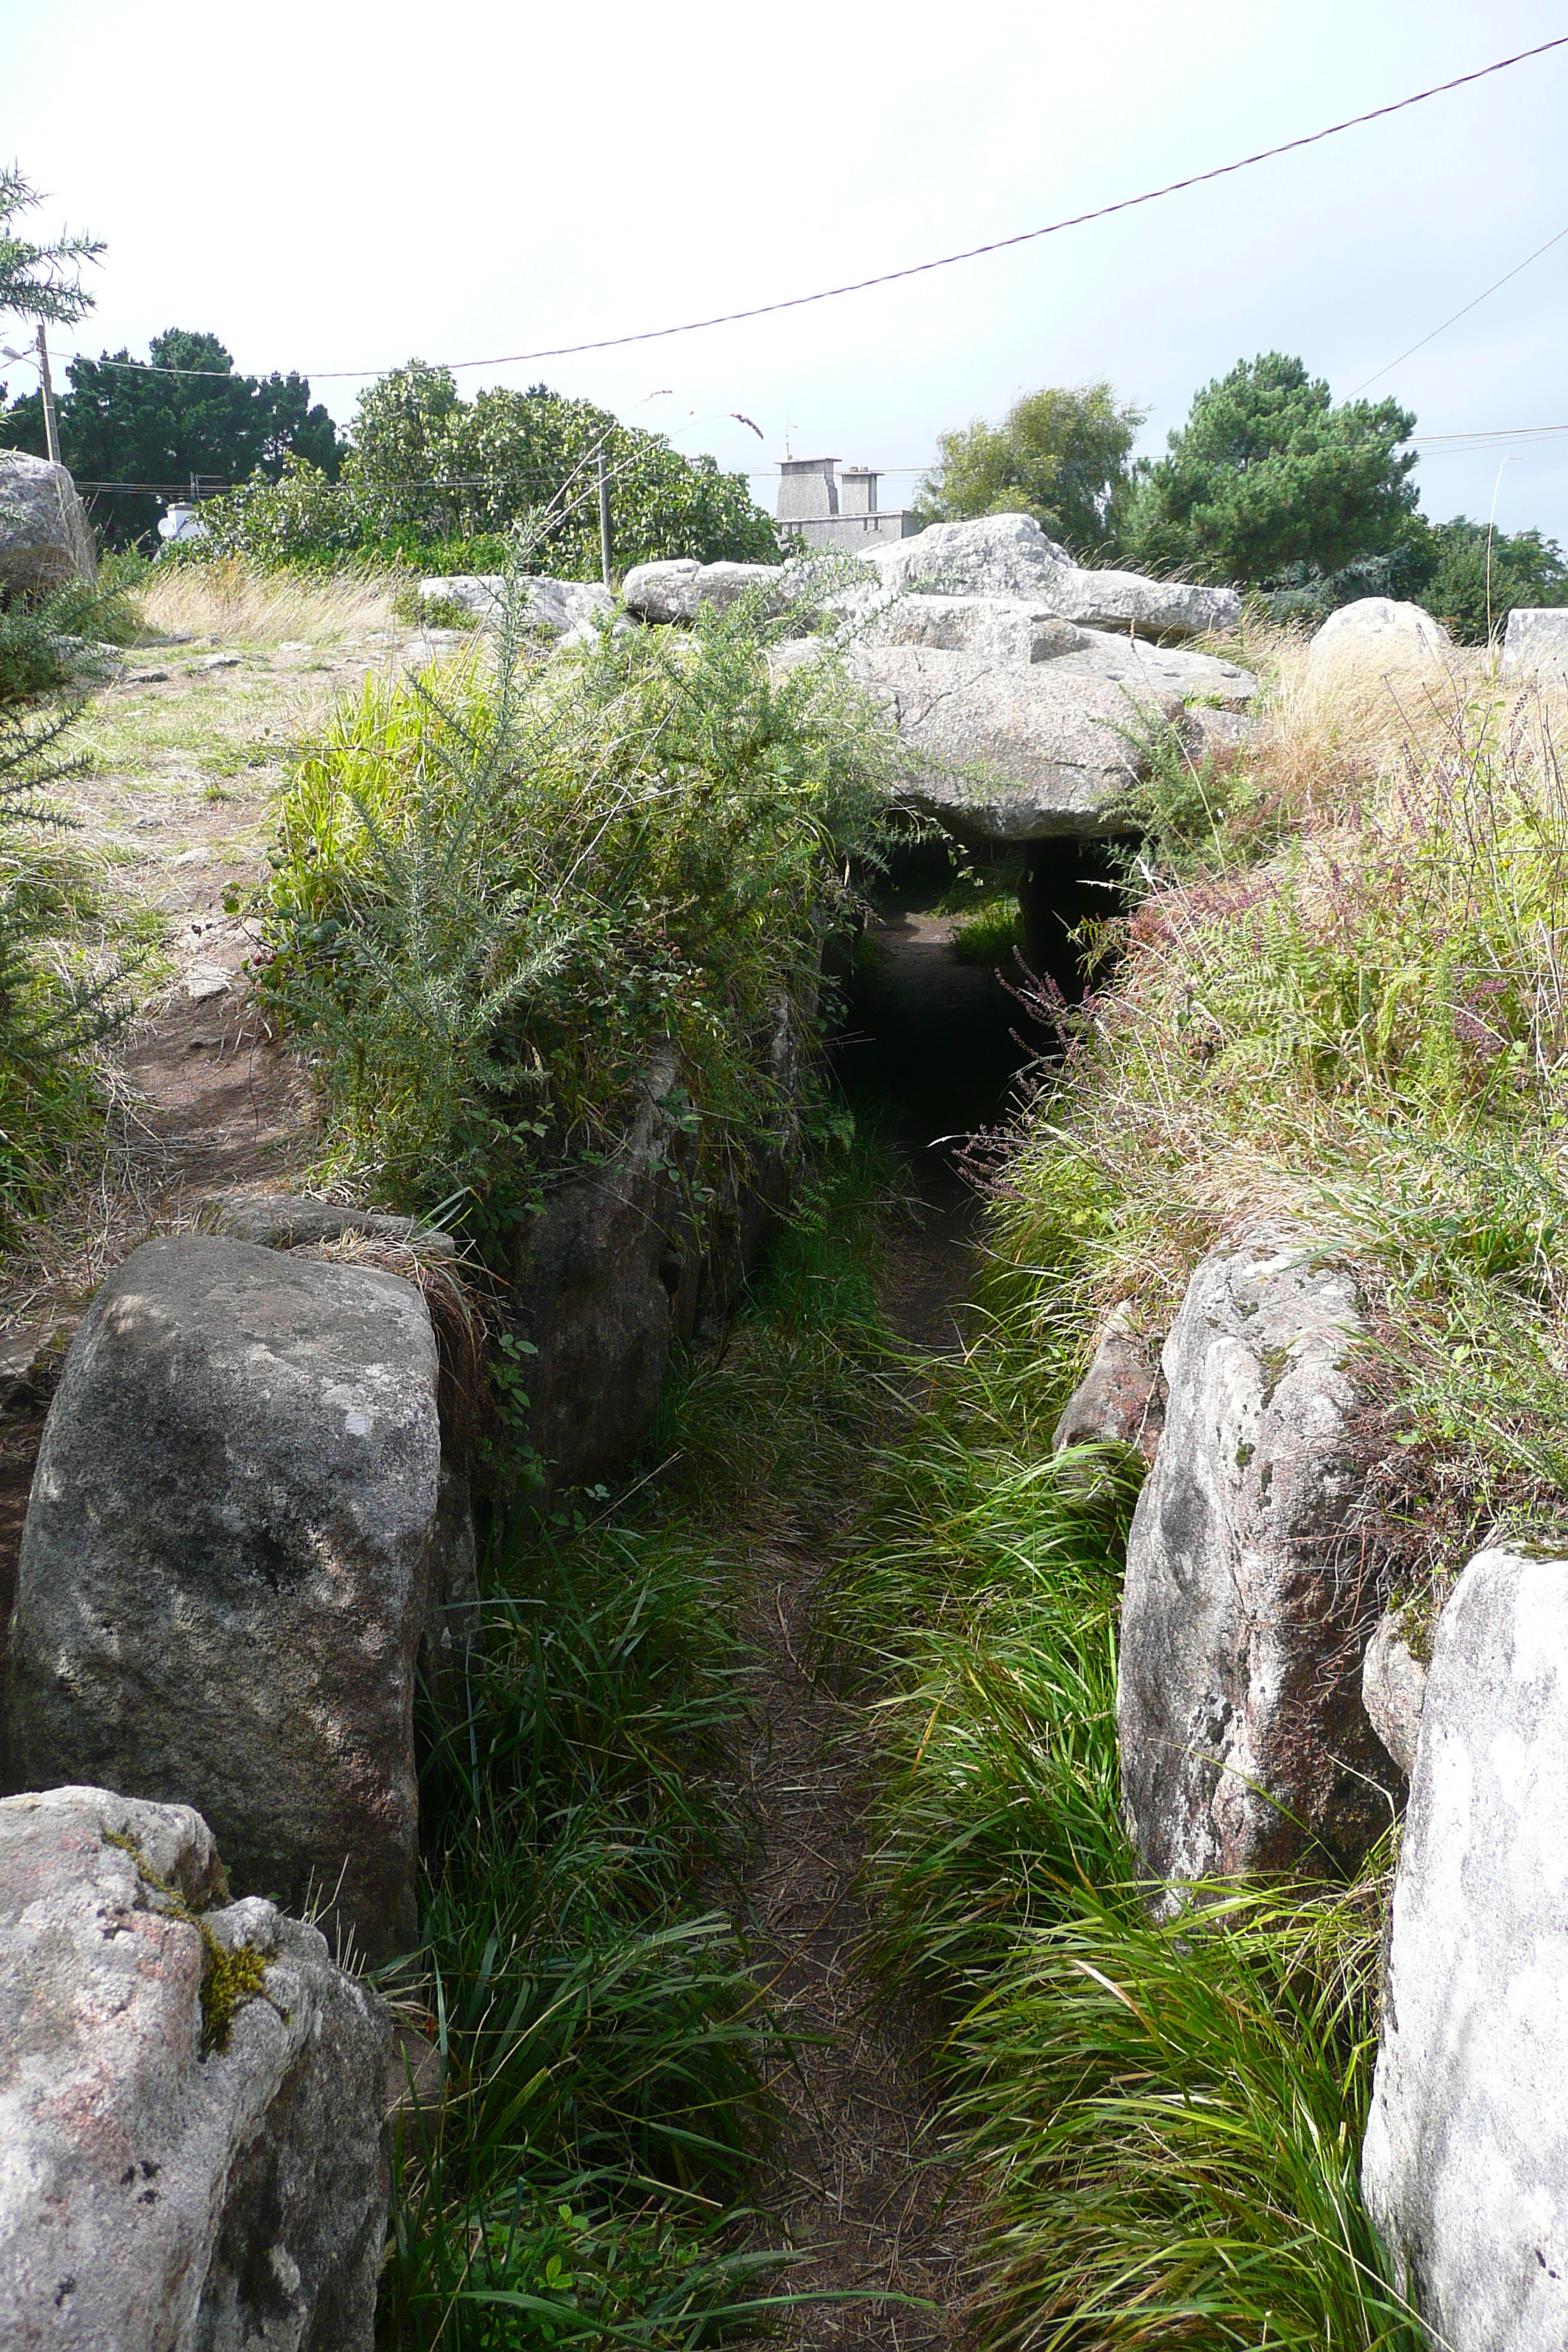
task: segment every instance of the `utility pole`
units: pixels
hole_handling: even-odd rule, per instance
[[[37,328],[37,341],[47,455],[50,462],[58,465],[62,463],[44,323],[40,320]]]
[[[602,446],[597,454],[597,478],[603,584],[607,591],[612,586],[612,557],[609,486],[605,452]]]

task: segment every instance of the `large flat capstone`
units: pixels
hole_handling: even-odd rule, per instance
[[[1457,2352],[1559,2352],[1568,2338],[1568,1559],[1491,1549],[1469,1561],[1436,1625],[1395,1883],[1380,2048],[1361,2172],[1368,2206],[1404,2287],[1438,2343]]]
[[[416,1651],[427,1620],[432,1548],[438,1540],[441,1457],[436,1339],[419,1289],[377,1268],[299,1257],[216,1235],[149,1241],[105,1282],[72,1342],[44,1433],[21,1550],[7,1702],[8,1786],[87,1781],[199,1809],[220,1839],[237,1890],[328,1912],[375,1960],[413,1942],[416,1818],[412,1715]]]
[[[1023,600],[1078,625],[1157,636],[1184,636],[1236,630],[1241,620],[1241,603],[1235,590],[1152,580],[1136,573],[1081,567],[1027,515],[1010,514],[931,526],[912,538],[867,549],[860,560],[873,568],[885,587],[944,594]]]
[[[1349,1363],[1363,1324],[1353,1272],[1300,1231],[1266,1226],[1204,1260],[1195,1272],[1162,1355],[1167,1394],[1163,1435],[1130,1532],[1121,1625],[1118,1718],[1125,1816],[1143,1869],[1180,1903],[1184,1885],[1202,1878],[1355,1863],[1389,1822],[1396,1776],[1365,1715],[1360,1689],[1363,1654],[1378,1611],[1346,1528],[1361,1480],[1349,1423],[1357,1400]]]
[[[384,2118],[392,2034],[383,2001],[331,1963],[321,1934],[258,1898],[231,1904],[208,1826],[190,1809],[138,1802],[98,1788],[64,1788],[0,1801],[0,2345],[88,2352],[235,2352],[262,2345],[287,2352],[370,2352],[388,2190]]]
[[[1065,838],[1096,839],[1126,828],[1116,805],[1146,765],[1149,730],[1172,726],[1193,755],[1237,742],[1256,680],[1239,666],[1212,656],[1088,630],[1076,632],[1080,642],[1049,658],[1031,656],[1021,630],[1014,663],[989,653],[949,649],[929,642],[879,642],[882,632],[897,629],[900,607],[895,604],[865,636],[851,637],[843,649],[847,673],[890,721],[898,736],[900,800],[963,840],[1016,843]],[[779,647],[773,657],[779,667],[817,657],[820,639]]]

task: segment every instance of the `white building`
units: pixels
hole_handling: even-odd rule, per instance
[[[170,502],[163,516],[159,519],[157,528],[159,536],[169,545],[204,539],[208,535],[195,505],[179,500]]]
[[[838,459],[828,457],[782,460],[776,514],[780,537],[809,546],[853,553],[871,543],[914,536],[921,527],[912,510],[880,509],[878,499],[879,473],[864,467],[846,467],[840,477],[836,474]]]

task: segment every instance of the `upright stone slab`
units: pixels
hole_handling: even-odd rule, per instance
[[[1353,1273],[1299,1230],[1264,1227],[1205,1259],[1195,1271],[1161,1359],[1168,1391],[1163,1435],[1131,1529],[1122,1613],[1118,1712],[1124,1809],[1142,1867],[1180,1902],[1183,1883],[1205,1877],[1354,1863],[1388,1822],[1395,1776],[1361,1702],[1362,1660],[1377,1611],[1355,1547],[1342,1538],[1361,1478],[1347,1426],[1356,1397],[1347,1367],[1363,1323]]]
[[[1436,1626],[1395,1885],[1381,2042],[1362,2168],[1366,2201],[1404,2285],[1438,2343],[1455,2352],[1561,2352],[1568,2335],[1568,1559],[1498,1549],[1483,1551],[1468,1563]]]
[[[417,1823],[411,1706],[440,1497],[437,1345],[419,1290],[374,1267],[303,1258],[221,1237],[196,1235],[148,1242],[106,1281],[73,1341],[44,1433],[21,1552],[8,1694],[8,1785],[88,1781],[199,1809],[220,1839],[236,1887],[302,1909],[323,1903],[374,1960],[412,1943]]]
[[[0,589],[9,593],[39,594],[80,579],[90,582],[97,572],[92,540],[71,474],[62,466],[17,450],[0,450]]]
[[[1509,613],[1500,667],[1505,674],[1538,675],[1546,682],[1559,687],[1568,680],[1568,608],[1515,608]]]
[[[331,1964],[320,1932],[256,1899],[230,1904],[209,1828],[189,1809],[135,1802],[98,1788],[66,1788],[0,1801],[0,2345],[95,2352],[230,2352],[264,2346],[284,2352],[370,2352],[389,2183],[384,2123],[393,2036],[383,2002]],[[238,1996],[220,1994],[219,1970],[243,1974]]]

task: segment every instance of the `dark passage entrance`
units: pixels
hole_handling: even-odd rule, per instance
[[[1025,985],[1014,944],[1032,972],[1049,975],[1071,1001],[1084,992],[1079,951],[1068,933],[1087,919],[1102,919],[1115,910],[1114,870],[1101,845],[1063,839],[961,858],[942,841],[914,844],[898,854],[874,896],[876,913],[845,986],[846,1016],[833,1050],[837,1076],[856,1117],[909,1158],[918,1194],[936,1209],[951,1213],[971,1198],[956,1165],[963,1138],[1006,1118],[1021,1069],[1055,1045],[1003,982]],[[953,941],[982,904],[994,909],[984,952],[974,961],[963,956]],[[1016,942],[1005,936],[1005,897],[1018,910]]]
[[[1034,972],[1052,978],[1070,1003],[1079,1000],[1085,990],[1080,950],[1069,935],[1081,924],[1107,919],[1120,908],[1120,872],[1105,843],[1061,838],[1026,845],[1019,898],[1026,959]]]

